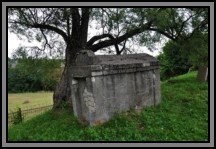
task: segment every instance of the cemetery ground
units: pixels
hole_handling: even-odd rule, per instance
[[[80,124],[74,116],[72,111],[63,106],[57,111],[50,110],[43,114],[35,117],[20,124],[10,127],[8,131],[8,140],[11,141],[208,141],[208,82],[200,83],[196,81],[196,76],[197,72],[191,72],[186,74],[161,82],[161,103],[154,107],[145,108],[138,114],[133,109],[127,112],[118,114],[108,122],[102,125],[89,127],[84,124]]]

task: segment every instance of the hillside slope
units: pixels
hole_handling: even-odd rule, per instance
[[[62,109],[61,111],[50,111],[42,115],[36,117],[19,125],[14,126],[8,130],[8,140],[11,141],[29,141],[27,140],[36,141],[93,141],[91,140],[100,141],[208,141],[208,82],[202,83],[195,82],[196,72],[192,72],[187,74],[176,77],[161,83],[162,97],[162,101],[159,106],[146,108],[139,114],[138,114],[132,110],[118,115],[108,122],[100,126],[90,127],[79,124],[71,111]]]

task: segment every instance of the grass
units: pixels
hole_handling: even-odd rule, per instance
[[[8,140],[11,141],[29,141],[27,140],[36,141],[208,141],[208,83],[199,83],[195,81],[196,71],[188,74],[176,77],[161,83],[162,97],[161,104],[155,107],[150,107],[143,109],[139,115],[133,110],[116,115],[113,119],[103,125],[90,127],[79,123],[77,119],[73,115],[72,111],[68,109],[67,110],[63,109],[58,111],[49,111],[21,124],[14,126],[8,130]]]
[[[49,105],[53,104],[52,95],[53,97],[53,92],[38,92],[34,93],[12,93],[8,94],[8,109],[9,113],[11,111],[17,110],[18,107],[22,109],[33,108],[36,106],[39,107],[41,105]],[[28,103],[24,103],[27,101],[28,101]]]

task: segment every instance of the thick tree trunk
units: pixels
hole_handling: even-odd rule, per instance
[[[63,71],[61,79],[54,92],[53,97],[53,108],[59,108],[64,101],[67,105],[68,105],[72,107],[71,91],[70,86],[70,68],[67,66],[66,66]]]
[[[54,92],[53,97],[53,104],[54,102],[53,108],[56,108],[61,107],[61,103],[64,102],[68,105],[72,107],[71,89],[70,85],[71,79],[71,67],[75,61],[76,57],[76,53],[80,51],[81,50],[86,48],[87,40],[88,29],[89,13],[89,8],[82,8],[82,16],[80,16],[78,8],[73,8],[72,10],[71,8],[72,18],[72,29],[71,36],[70,36],[66,39],[65,40],[67,44],[66,53],[65,58],[66,56],[64,70],[60,81]],[[68,31],[70,30],[69,28]]]
[[[199,67],[197,75],[197,78],[196,78],[198,82],[203,82],[208,81],[208,67],[207,66],[203,67],[205,66],[201,67]]]
[[[70,85],[71,79],[71,67],[74,62],[76,57],[76,53],[80,50],[80,47],[78,47],[74,44],[76,46],[68,45],[66,51],[66,55],[65,66],[62,74],[61,79],[54,92],[53,97],[53,108],[59,108],[63,102],[69,106],[72,107],[71,89]]]
[[[71,67],[74,62],[76,57],[76,54],[79,50],[81,48],[77,46],[79,45],[74,44],[70,44],[74,42],[73,41],[67,45],[66,52],[65,66],[59,83],[56,87],[56,88],[53,95],[53,108],[58,108],[62,106],[60,105],[64,103],[63,102],[69,106],[72,107],[71,90],[70,84],[71,80]]]

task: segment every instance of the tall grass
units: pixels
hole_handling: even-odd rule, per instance
[[[196,72],[191,73],[176,77],[161,83],[162,97],[161,103],[155,107],[144,108],[140,114],[139,114],[132,110],[127,112],[121,113],[117,115],[108,122],[102,125],[90,127],[79,123],[77,119],[73,115],[73,113],[71,109],[55,111],[49,111],[44,114],[31,119],[32,120],[27,121],[22,124],[16,125],[8,130],[8,140],[30,141],[204,141],[208,140],[208,83],[199,83],[195,81]]]

